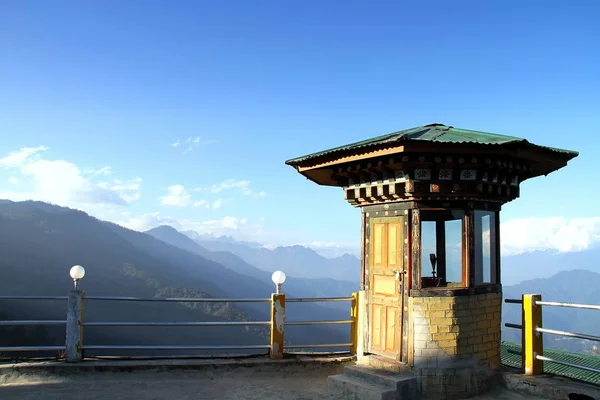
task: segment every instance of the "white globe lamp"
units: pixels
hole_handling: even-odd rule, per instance
[[[72,279],[74,283],[74,288],[77,290],[79,287],[79,282],[85,275],[85,269],[80,265],[74,265],[70,270],[70,276]]]
[[[281,291],[281,287],[286,280],[286,276],[284,272],[282,271],[275,271],[272,275],[272,280],[273,282],[276,286],[276,292],[278,295]]]

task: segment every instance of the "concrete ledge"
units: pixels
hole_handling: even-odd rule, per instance
[[[148,370],[172,370],[218,368],[247,367],[275,365],[282,367],[289,365],[327,365],[349,363],[355,360],[355,356],[289,356],[283,359],[272,359],[266,356],[251,358],[196,359],[145,359],[141,360],[131,359],[89,359],[74,363],[70,363],[63,361],[32,361],[16,363],[8,363],[0,364],[0,375],[12,372],[32,373],[37,372],[47,372],[57,374],[65,374],[83,372],[128,372]]]
[[[573,393],[584,394],[596,399],[600,399],[600,387],[562,377],[550,375],[528,376],[522,374],[518,372],[507,371],[503,373],[503,382],[508,390],[524,394],[541,397],[550,400],[563,400],[568,399],[569,393]]]

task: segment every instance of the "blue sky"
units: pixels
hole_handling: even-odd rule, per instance
[[[565,170],[522,184],[522,197],[504,208],[502,217],[509,234],[529,232],[526,245],[577,248],[595,242],[600,232],[596,203],[599,193],[596,177],[600,119],[600,3],[593,1],[566,2],[552,1],[431,1],[427,2],[359,1],[128,1],[124,2],[36,1],[1,1],[0,7],[0,157],[5,157],[0,173],[0,196],[19,200],[30,197],[75,207],[140,230],[161,223],[274,244],[311,243],[318,246],[358,246],[359,212],[344,201],[341,189],[315,186],[283,163],[286,159],[393,131],[436,122],[458,127],[525,137],[536,143],[577,150],[581,153]],[[573,246],[561,245],[561,236],[577,242]],[[20,149],[30,148],[27,158]]]

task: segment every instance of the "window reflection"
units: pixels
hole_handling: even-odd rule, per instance
[[[495,213],[491,211],[475,211],[474,216],[474,244],[475,248],[474,273],[474,282],[476,285],[496,283],[496,264],[497,260],[496,247],[496,226]]]
[[[422,287],[463,287],[466,281],[464,274],[463,237],[465,212],[461,210],[421,210],[421,217]]]

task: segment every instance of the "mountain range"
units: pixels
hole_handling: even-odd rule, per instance
[[[595,261],[600,254],[600,249],[593,247],[587,250],[571,253],[557,253],[549,251],[540,251],[502,257],[502,273],[504,298],[521,298],[522,293],[540,293],[544,298],[554,301],[574,302],[585,304],[598,304],[600,297],[600,269]],[[199,236],[193,232],[183,232],[196,244],[200,244],[201,248],[214,250],[213,256],[219,253],[222,258],[218,261],[233,268],[245,265],[245,269],[239,269],[238,272],[252,275],[262,279],[266,279],[263,271],[274,271],[279,265],[295,266],[305,272],[313,270],[301,266],[312,265],[321,265],[319,272],[325,276],[334,276],[340,271],[355,271],[359,269],[359,261],[356,257],[349,255],[331,259],[326,259],[310,249],[299,246],[292,246],[273,249],[266,249],[258,243],[247,243],[237,242],[231,237],[218,238],[210,235]],[[590,334],[600,336],[600,325],[595,311],[544,307],[544,325],[553,329]],[[551,348],[592,354],[594,343],[586,340],[572,339],[546,334],[545,345]],[[193,252],[198,249],[172,228],[162,226],[147,232],[175,246],[183,246],[187,242]],[[503,322],[521,323],[521,310],[518,305],[505,303],[503,307]],[[337,285],[323,287],[324,297],[332,290],[336,290],[335,295],[344,296],[353,282],[341,282],[328,278],[324,278]],[[294,285],[293,290],[303,291],[309,288],[316,288],[315,283],[321,283],[322,279],[301,278],[290,281],[289,285]],[[520,342],[520,331],[503,327],[503,340],[516,342]],[[252,267],[252,273],[244,261],[249,261],[258,268]],[[227,264],[223,258],[228,258],[233,264]],[[240,258],[231,257],[232,252]]]
[[[270,273],[282,269],[288,276],[282,290],[290,297],[346,297],[358,289],[359,260],[351,255],[327,258],[304,246],[291,246],[268,249],[259,243],[237,241],[232,238],[180,232],[169,226],[160,226],[145,232],[137,232],[90,216],[83,212],[34,201],[16,202],[0,200],[0,295],[65,296],[72,284],[67,274],[71,265],[80,264],[86,268],[86,275],[81,285],[88,295],[148,297],[268,298],[274,289]],[[502,258],[504,298],[520,298],[522,293],[541,293],[545,300],[597,304],[600,297],[600,275],[596,260],[599,253],[597,247],[577,253],[554,254],[549,252],[528,253]],[[235,303],[161,303],[109,302],[88,300],[86,304],[86,321],[268,321],[269,313],[267,304]],[[188,328],[87,327],[85,334],[86,344],[189,344],[218,345],[235,343],[246,344],[267,344],[269,332],[266,327]],[[595,311],[544,307],[544,327],[600,336],[600,325]],[[65,319],[65,301],[0,300],[0,319]],[[58,345],[64,343],[64,327],[2,327],[0,331],[0,346],[37,344]],[[286,342],[295,344],[348,342],[348,326],[290,326],[286,334]],[[349,319],[349,303],[287,303],[287,320],[310,320]],[[591,352],[591,344],[584,341],[545,335],[547,346],[574,351]],[[520,323],[521,311],[517,304],[503,304],[503,322]],[[503,340],[520,342],[520,331],[503,327]]]
[[[213,251],[223,251],[235,254],[255,267],[270,272],[285,267],[285,272],[297,278],[302,277],[312,278],[319,277],[330,278],[352,282],[358,282],[358,273],[360,266],[360,260],[355,255],[347,254],[333,258],[324,257],[313,249],[303,246],[285,246],[269,249],[256,242],[247,242],[237,241],[229,236],[216,236],[208,234],[199,235],[194,230],[182,232],[204,248]],[[514,255],[502,255],[502,285],[515,285],[524,281],[552,276],[562,271],[572,269],[583,269],[600,273],[600,246],[592,246],[584,250],[575,252],[559,252],[552,250],[526,252]]]
[[[577,269],[583,269],[595,272],[600,273],[600,247],[596,245],[581,251],[571,252],[558,252],[550,250],[529,252],[502,257],[502,282],[506,285],[514,285],[529,280],[549,277],[566,270]]]
[[[541,278],[524,281],[516,285],[503,286],[503,299],[521,299],[522,294],[540,294],[545,301],[585,304],[600,305],[600,273],[579,269],[562,271],[548,278]],[[543,327],[549,329],[600,336],[600,312],[596,310],[577,309],[561,307],[543,306],[542,313]],[[552,348],[575,352],[592,354],[596,343],[587,340],[568,338],[556,335],[544,334],[544,346]],[[503,327],[505,322],[520,324],[522,320],[521,311],[521,306],[517,304],[504,303],[502,312],[503,320],[502,339],[506,341],[521,343],[521,330]]]
[[[230,252],[251,264],[263,270],[270,271],[281,269],[288,274],[297,278],[329,278],[358,283],[360,260],[356,256],[348,254],[332,258],[326,258],[310,248],[298,245],[276,247],[272,249],[266,248],[258,243],[238,242],[229,237],[215,237],[211,235],[199,235],[194,231],[185,231],[184,234],[207,250],[215,252]]]
[[[269,298],[274,289],[268,273],[255,277],[237,272],[241,270],[253,271],[252,267],[235,258],[234,254],[212,253],[195,245],[187,250],[167,243],[148,234],[127,229],[115,224],[96,219],[83,212],[33,201],[16,202],[1,200],[0,205],[0,292],[4,295],[32,295],[65,296],[72,283],[67,274],[71,265],[80,264],[86,268],[86,275],[81,284],[88,295],[110,296],[155,297]],[[236,303],[152,303],[86,301],[86,321],[195,321],[270,320],[269,308],[266,304]],[[212,345],[238,343],[243,344],[268,344],[268,329],[238,327],[216,328],[173,328],[88,327],[85,332],[86,344],[193,344]],[[66,304],[59,302],[0,300],[0,310],[4,319],[64,319]],[[349,327],[338,326],[293,326],[286,333],[286,341],[296,344],[348,342]],[[287,307],[288,320],[349,319],[349,306],[337,308],[315,304],[295,303]],[[37,337],[33,329],[1,327],[0,332],[0,346],[7,341],[26,345]],[[64,344],[64,327],[44,329],[46,345]],[[315,294],[315,285],[304,281],[305,292],[291,292],[295,280],[291,276],[285,290],[289,297]],[[220,260],[238,270],[231,269],[214,260]],[[180,238],[190,239],[181,234]]]
[[[283,270],[288,276],[284,286],[285,292],[304,297],[346,297],[358,290],[358,282],[325,278],[304,278],[293,275],[295,268],[289,268],[285,260],[278,257],[282,254],[295,254],[294,252],[299,246],[294,246],[290,248],[280,248],[273,250],[249,246],[242,243],[217,240],[213,241],[195,240],[169,226],[160,226],[144,232],[147,234],[173,246],[201,256],[218,263],[235,272],[259,280],[268,285],[272,285],[271,274],[278,269]],[[301,255],[308,254],[310,260],[316,260],[321,269],[329,270],[345,268],[348,275],[359,276],[359,260],[352,256],[345,267],[340,261],[346,258],[334,259],[328,259],[319,255],[311,249],[303,248],[295,260],[296,265],[303,265]],[[252,265],[248,261],[256,260],[246,254],[254,254],[251,250],[256,250],[267,264],[260,264],[262,268]],[[323,303],[327,307],[348,309],[347,304],[334,302],[336,303]],[[223,243],[227,243],[226,250],[215,250]],[[279,268],[269,267],[276,264]]]

